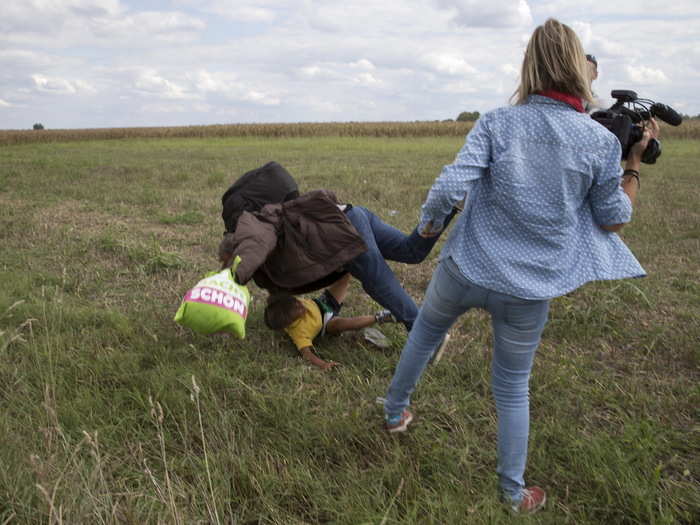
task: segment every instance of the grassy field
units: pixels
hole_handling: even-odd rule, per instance
[[[304,364],[286,339],[265,329],[261,317],[265,294],[252,285],[253,302],[246,341],[194,335],[171,321],[182,295],[207,271],[216,268],[215,253],[223,228],[219,196],[242,173],[273,159],[285,165],[305,189],[330,188],[343,200],[367,206],[404,231],[414,226],[422,200],[441,166],[452,160],[463,138],[238,137],[92,141],[2,146],[0,157],[0,524],[190,523],[285,524],[498,524],[513,520],[498,501],[496,488],[495,411],[489,390],[490,330],[487,316],[476,312],[458,321],[445,359],[427,372],[412,401],[417,418],[408,434],[388,437],[381,430],[381,408],[374,399],[384,394],[405,337],[400,327],[383,328],[393,345],[382,351],[353,335],[321,340],[319,351],[343,365],[326,374]],[[636,219],[622,234],[649,274],[646,279],[592,284],[554,301],[531,381],[531,437],[527,479],[549,491],[548,507],[523,523],[580,524],[688,524],[700,521],[700,218],[697,168],[700,141],[664,140],[664,153],[656,166],[644,166]],[[420,266],[394,265],[407,290],[420,300],[436,262],[437,250]],[[353,283],[347,314],[365,314],[378,309]]]

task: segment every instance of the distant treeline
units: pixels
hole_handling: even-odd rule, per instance
[[[252,124],[232,124],[192,126],[73,129],[0,130],[0,145],[93,140],[157,138],[209,138],[242,137],[269,137],[273,138],[330,136],[349,137],[421,137],[444,136],[465,137],[473,125],[473,121],[447,120],[441,121],[389,122],[306,123]],[[676,128],[662,124],[662,138],[675,138],[700,139],[700,119],[691,119]]]

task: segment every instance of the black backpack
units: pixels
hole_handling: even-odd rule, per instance
[[[240,215],[245,211],[253,212],[258,211],[266,204],[281,203],[295,198],[299,196],[298,186],[296,182],[286,169],[276,162],[272,161],[263,166],[247,172],[234,182],[222,197],[223,210],[222,215],[227,234],[234,232]]]

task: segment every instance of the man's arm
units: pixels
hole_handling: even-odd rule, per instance
[[[232,234],[226,234],[219,247],[219,259],[222,264],[222,269],[231,266],[236,254],[242,258],[236,270],[236,281],[240,284],[246,284],[261,265],[265,263],[268,256],[276,247],[277,237],[274,225],[258,220],[253,214],[244,211],[239,219],[236,231]]]

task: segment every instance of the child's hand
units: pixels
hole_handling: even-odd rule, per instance
[[[307,347],[300,350],[304,359],[313,365],[325,371],[330,369],[340,364],[334,361],[326,361],[318,357],[313,351],[313,347]]]
[[[329,370],[334,367],[339,365],[340,363],[333,361],[323,361],[323,365],[320,365],[321,370],[325,371]]]

